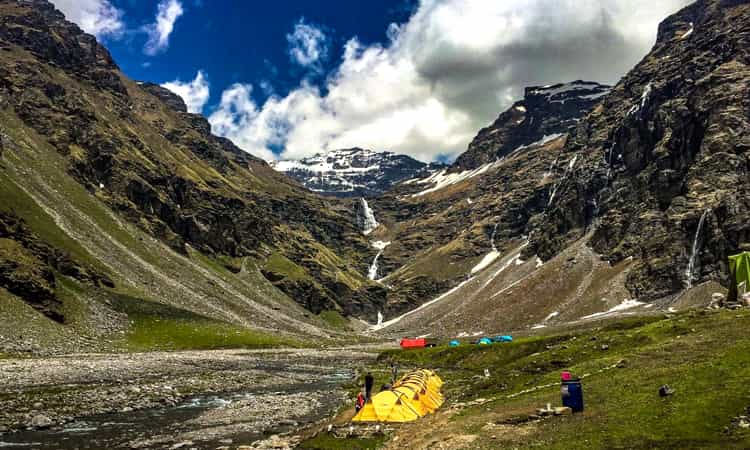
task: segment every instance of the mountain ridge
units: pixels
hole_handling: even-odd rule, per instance
[[[270,162],[271,167],[295,179],[308,189],[321,195],[345,198],[356,197],[372,197],[382,194],[398,183],[406,180],[424,177],[443,167],[437,163],[424,163],[408,156],[385,151],[379,152],[355,147],[355,148],[335,150],[296,160],[282,160]]]

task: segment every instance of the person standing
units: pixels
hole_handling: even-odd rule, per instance
[[[397,380],[398,374],[398,367],[396,363],[392,363],[391,366],[391,385],[395,384]]]
[[[372,389],[374,384],[374,378],[370,372],[368,372],[365,377],[365,400],[368,401],[370,400],[371,396]]]
[[[356,401],[355,409],[357,413],[361,410],[365,403],[365,400],[363,395],[362,392],[359,392]]]

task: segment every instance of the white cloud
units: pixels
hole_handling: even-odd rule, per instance
[[[100,38],[108,36],[117,37],[122,33],[125,27],[122,19],[123,15],[122,11],[114,6],[107,0],[53,0],[52,3],[62,12],[63,12],[68,20],[75,23],[83,30]]]
[[[327,56],[328,49],[328,45],[326,37],[322,30],[312,25],[306,24],[302,18],[295,25],[292,33],[285,35],[289,46],[289,54],[292,61],[304,67],[316,70],[320,70],[319,62]]]
[[[175,21],[184,13],[183,6],[179,0],[161,0],[157,7],[157,13],[154,24],[145,25],[144,30],[148,35],[148,40],[145,45],[144,52],[148,55],[154,56],[169,47],[169,38],[174,28]]]
[[[332,149],[359,146],[405,153],[423,160],[431,160],[442,154],[456,156],[462,152],[476,132],[522,95],[525,86],[580,79],[614,83],[646,54],[654,41],[659,21],[691,0],[515,0],[491,1],[454,0],[423,0],[407,23],[388,27],[390,42],[385,46],[378,45],[364,46],[353,38],[346,44],[340,66],[328,77],[325,93],[306,82],[283,98],[272,96],[261,106],[253,102],[249,85],[234,85],[224,93],[221,106],[210,118],[214,131],[233,139],[242,148],[264,158],[272,158],[271,147],[284,146],[283,158],[297,158]]]
[[[190,113],[202,113],[203,108],[209,99],[210,93],[209,84],[203,71],[198,71],[195,78],[189,82],[183,82],[179,80],[163,83],[161,86],[173,92],[181,97],[185,102]]]

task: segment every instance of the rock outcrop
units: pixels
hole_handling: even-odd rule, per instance
[[[502,157],[521,147],[536,143],[543,143],[574,130],[579,120],[585,115],[606,95],[610,92],[611,87],[603,84],[578,80],[573,82],[537,87],[526,87],[524,98],[516,103],[509,109],[501,114],[493,124],[481,130],[469,145],[468,150],[458,157],[451,169],[455,171],[473,169]]]
[[[0,211],[0,287],[19,297],[46,316],[57,322],[64,323],[65,317],[62,307],[63,303],[56,294],[56,273],[73,278],[81,282],[95,286],[115,287],[112,279],[91,267],[87,267],[75,261],[67,254],[45,243],[27,227],[23,220],[11,213]]]

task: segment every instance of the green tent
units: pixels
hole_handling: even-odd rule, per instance
[[[730,286],[728,300],[730,302],[738,301],[738,298],[742,293],[750,291],[750,252],[746,251],[736,255],[729,256]]]

